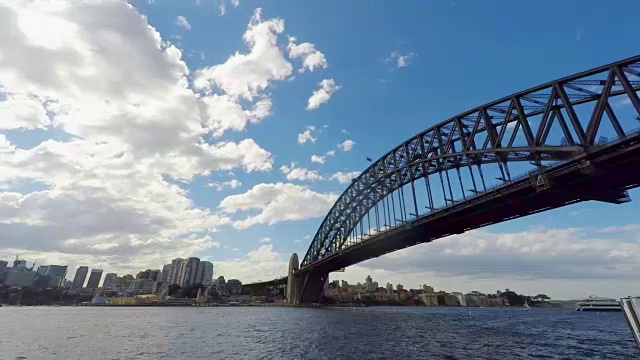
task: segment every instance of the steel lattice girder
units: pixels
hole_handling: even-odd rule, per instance
[[[607,100],[611,97],[626,94],[639,115],[640,101],[636,92],[640,89],[640,82],[627,76],[640,77],[640,56],[631,58],[551,82],[492,102],[458,115],[425,130],[399,145],[377,160],[355,179],[338,199],[321,224],[300,266],[309,266],[315,261],[341,249],[349,235],[367,213],[387,196],[408,183],[432,174],[468,166],[492,163],[504,164],[517,161],[563,161],[592,147],[604,113],[608,116],[618,137],[624,138],[625,134]],[[581,124],[573,107],[588,102],[597,102],[585,129]],[[560,124],[566,143],[560,146],[547,145],[547,138],[554,120]],[[542,115],[537,133],[532,133],[529,118]],[[516,136],[521,131],[526,139],[526,146],[513,146]],[[504,139],[508,126],[515,126],[509,139]],[[484,133],[484,141],[478,144],[478,135]],[[567,114],[568,120],[564,117],[562,109]],[[592,79],[596,75],[603,79]]]

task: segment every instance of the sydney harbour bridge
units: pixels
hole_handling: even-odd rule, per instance
[[[584,201],[599,201],[614,204],[629,202],[628,190],[640,186],[640,55],[550,82],[502,98],[454,116],[419,133],[390,150],[355,178],[326,215],[300,264],[296,254],[292,255],[288,276],[253,286],[275,283],[286,285],[287,302],[291,304],[319,302],[327,279],[330,273],[375,257],[447,236]]]

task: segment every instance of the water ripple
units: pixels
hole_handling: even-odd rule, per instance
[[[32,308],[6,307],[0,309],[0,360],[11,359],[172,359],[195,358],[218,359],[445,359],[632,359],[640,356],[621,313],[602,314],[582,313],[551,309],[533,309],[526,311],[515,309],[420,308],[414,307],[392,308],[338,308],[316,309],[272,308],[138,308],[44,307]]]

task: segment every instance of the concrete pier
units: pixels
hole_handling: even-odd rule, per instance
[[[289,266],[286,292],[287,304],[294,305],[299,303],[302,282],[300,278],[294,274],[299,268],[299,262],[298,257],[296,252],[291,255]]]

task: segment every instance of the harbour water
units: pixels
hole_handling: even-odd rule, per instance
[[[279,307],[165,308],[34,307],[2,307],[0,311],[0,359],[272,359],[620,359],[636,359],[640,356],[622,313],[584,313],[565,309],[464,308],[388,307],[350,308],[283,308]]]

